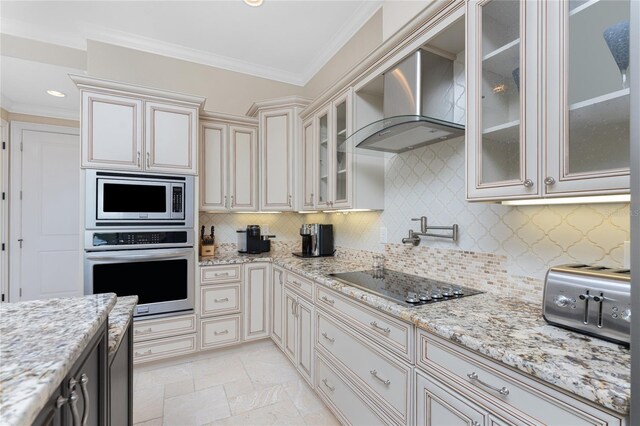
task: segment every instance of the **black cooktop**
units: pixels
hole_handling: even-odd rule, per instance
[[[372,270],[363,271],[328,274],[331,276],[352,286],[360,288],[404,306],[413,307],[455,299],[482,293],[481,291],[439,281],[385,269],[383,273]]]

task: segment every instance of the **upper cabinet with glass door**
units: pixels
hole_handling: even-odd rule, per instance
[[[546,163],[543,171],[545,194],[549,196],[627,193],[629,189],[630,145],[629,123],[630,119],[630,92],[627,76],[630,58],[629,39],[630,4],[629,0],[571,0],[567,1],[546,2],[547,70],[546,98],[547,102],[546,151]]]
[[[352,119],[351,114],[352,92],[349,90],[332,102],[333,126],[333,148],[331,154],[333,157],[332,180],[331,184],[333,195],[331,202],[331,207],[344,209],[351,207],[351,187],[352,167],[351,154],[346,145],[347,138],[352,132]]]
[[[530,1],[500,0],[481,1],[471,0],[467,2],[467,88],[468,92],[467,133],[467,153],[468,199],[491,199],[533,197],[540,195],[538,180],[537,90],[539,77],[537,59],[537,32],[539,3]]]

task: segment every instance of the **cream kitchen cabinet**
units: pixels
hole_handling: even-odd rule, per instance
[[[253,340],[270,337],[270,317],[269,313],[270,297],[270,263],[260,262],[250,262],[244,265],[244,308],[245,322],[243,337],[245,341]]]
[[[81,92],[81,164],[83,168],[100,168],[186,174],[197,174],[197,146],[198,112],[204,101],[204,98],[167,92],[81,76],[71,76]]]
[[[313,387],[314,342],[314,305],[285,286],[284,307],[284,317],[283,348],[284,352],[294,365],[303,378]]]
[[[258,158],[257,121],[249,118],[224,114],[202,113],[200,119],[201,144],[200,163],[200,211],[258,211]]]
[[[448,424],[445,419],[453,419],[457,412],[461,424],[471,424],[475,421],[482,425],[502,424],[595,425],[625,425],[625,420],[614,413],[587,404],[565,393],[552,388],[496,362],[484,358],[447,340],[433,335],[423,330],[418,330],[416,346],[416,366],[418,370],[416,382],[417,419],[419,424]],[[429,422],[429,410],[433,413]],[[426,416],[427,422],[421,422]]]
[[[624,80],[630,52],[622,50],[613,40],[628,34],[629,1],[609,3],[605,1],[573,2],[516,1],[511,2],[472,0],[467,2],[467,197],[471,200],[504,200],[508,199],[618,194],[629,192],[629,109],[630,91]]]
[[[289,97],[280,99],[254,103],[246,115],[258,118],[259,126],[260,180],[260,211],[294,211],[298,210],[299,179],[295,178],[299,172],[299,147],[302,134],[302,123],[299,117],[301,111],[310,101],[297,97]]]
[[[283,314],[284,292],[284,270],[276,266],[272,267],[271,289],[270,300],[271,298],[270,311],[271,333],[272,340],[282,349],[283,343],[283,335],[284,323]]]
[[[358,155],[352,141],[349,137],[354,131],[354,93],[352,88],[348,88],[306,117],[303,126],[302,159],[303,210],[326,210],[361,209],[380,210],[384,208],[384,160],[382,156]]]

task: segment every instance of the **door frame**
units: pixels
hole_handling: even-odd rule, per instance
[[[21,285],[20,265],[22,260],[19,240],[22,235],[22,205],[20,201],[20,193],[22,185],[22,167],[21,154],[22,132],[27,131],[34,131],[46,133],[54,133],[69,134],[77,136],[78,147],[80,150],[80,128],[16,121],[10,121],[9,126],[9,191],[7,197],[9,208],[9,236],[7,244],[8,261],[9,261],[8,301],[13,302],[20,301]],[[82,188],[80,188],[80,204],[83,205],[83,199]],[[80,267],[77,275],[82,283],[82,272]],[[78,158],[78,171],[80,174],[80,158]],[[79,224],[79,233],[81,230],[82,224]],[[81,240],[81,235],[78,244]]]

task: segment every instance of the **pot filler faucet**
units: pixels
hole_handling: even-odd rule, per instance
[[[419,218],[412,218],[411,221],[420,221],[420,232],[415,232],[410,228],[408,237],[401,240],[403,244],[411,243],[415,246],[419,245],[421,240],[420,236],[425,236],[451,239],[456,242],[458,238],[458,225],[456,224],[449,226],[428,226],[426,215]],[[451,231],[451,235],[436,234],[428,232],[430,230],[444,230]]]

